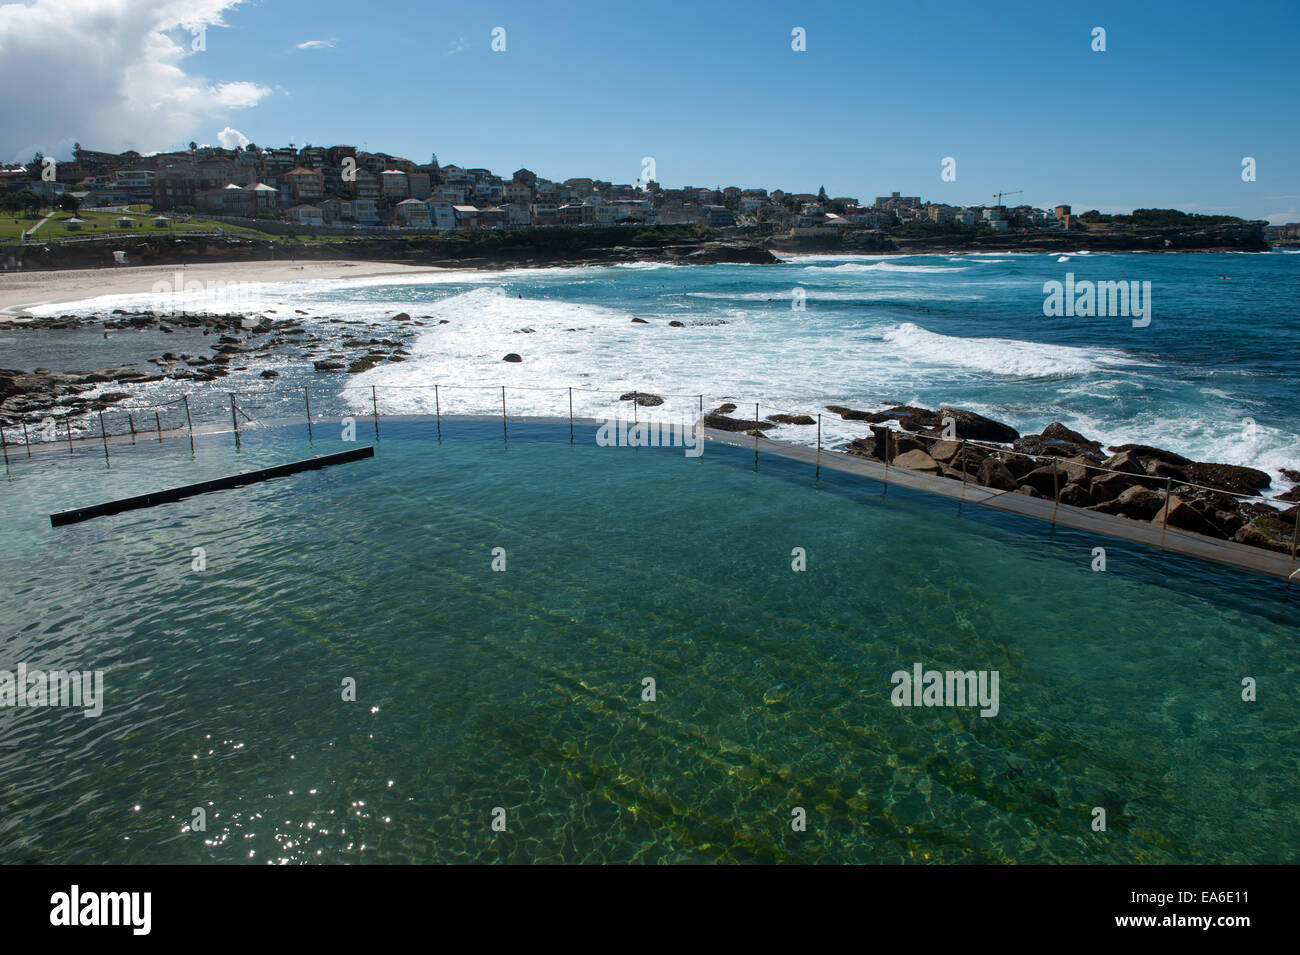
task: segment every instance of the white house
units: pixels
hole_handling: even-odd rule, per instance
[[[431,229],[432,225],[428,208],[425,203],[417,199],[407,199],[400,202],[395,206],[396,218],[398,224],[405,227]]]
[[[428,210],[429,217],[433,228],[439,231],[450,231],[456,229],[456,218],[453,204],[445,199],[434,198],[426,201],[425,205]]]
[[[321,210],[315,206],[303,204],[289,208],[287,213],[290,219],[303,226],[311,227],[315,226],[324,227],[324,220]]]

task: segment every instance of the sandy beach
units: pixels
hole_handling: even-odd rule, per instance
[[[146,293],[160,280],[172,281],[177,272],[182,272],[186,281],[237,282],[271,282],[368,277],[404,273],[430,272],[430,267],[379,262],[343,261],[268,261],[124,267],[118,268],[0,273],[0,318],[22,319],[26,308],[37,305],[80,300],[104,295]]]

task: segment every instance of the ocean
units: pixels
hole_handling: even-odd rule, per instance
[[[499,422],[444,419],[439,442],[433,421],[383,421],[374,459],[52,529],[46,514],[72,505],[352,447],[318,429],[311,445],[301,424],[248,431],[238,452],[229,433],[169,439],[115,447],[111,469],[94,448],[18,460],[1,504],[0,670],[102,671],[101,715],[34,705],[0,707],[0,863],[815,862],[1288,863],[1300,849],[1293,811],[1300,789],[1295,753],[1300,677],[1293,598],[1281,582],[891,486],[823,470],[820,483],[805,464],[719,445],[694,460],[678,450],[599,447],[590,428],[515,422],[506,443]],[[998,673],[998,708],[894,706],[893,679],[916,668]],[[1092,570],[1096,545],[1107,548],[1106,572]],[[1242,700],[1244,677],[1258,684],[1255,702]]]
[[[434,413],[434,383],[444,412],[499,413],[504,385],[510,415],[567,415],[570,386],[577,415],[605,416],[625,391],[649,391],[668,399],[659,414],[693,413],[727,401],[767,414],[823,414],[823,439],[830,448],[867,433],[865,425],[824,413],[826,403],[875,410],[894,404],[965,407],[1030,433],[1055,420],[1106,444],[1143,443],[1202,460],[1258,467],[1274,476],[1274,491],[1291,487],[1279,469],[1300,467],[1300,419],[1292,412],[1300,398],[1300,255],[1282,252],[1258,254],[1097,254],[1082,250],[1069,256],[1007,253],[909,256],[791,256],[780,265],[675,266],[656,264],[501,271],[437,271],[425,276],[272,284],[238,290],[239,311],[276,318],[292,317],[332,339],[406,331],[411,357],[357,374],[314,372],[310,361],[292,355],[251,361],[222,382],[219,391],[261,392],[269,415],[276,390],[295,396],[308,384],[324,410],[370,412],[374,385],[385,413]],[[1150,283],[1150,322],[1118,316],[1046,317],[1044,283],[1074,281]],[[57,334],[71,339],[59,362],[100,368],[117,352],[96,333],[3,333],[0,342],[8,368],[39,365]],[[113,308],[228,310],[229,288],[178,294],[112,297],[34,309],[35,314],[106,313]],[[136,389],[153,401],[196,389],[161,383]],[[777,439],[811,442],[810,429],[789,424],[768,433]],[[193,347],[193,337],[152,335],[157,350]],[[399,328],[389,320],[403,311],[426,324]],[[259,377],[269,367],[281,375],[271,384]],[[520,364],[502,362],[508,352],[521,355]]]

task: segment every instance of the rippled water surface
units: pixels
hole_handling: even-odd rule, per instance
[[[193,460],[183,438],[114,449],[111,470],[93,449],[15,461],[0,504],[0,667],[104,669],[106,700],[100,719],[57,709],[0,709],[0,861],[129,862],[775,861],[1294,862],[1300,669],[1294,600],[1280,583],[1061,530],[827,472],[817,485],[805,466],[710,445],[701,461],[671,450],[597,448],[588,429],[512,423],[507,446],[499,424],[444,421],[441,445],[432,422],[385,423],[375,459],[54,529],[50,511],[347,447],[333,434],[309,448],[303,427],[247,431],[238,457],[228,434],[201,437]],[[928,668],[999,671],[1001,712],[891,706],[891,674],[920,661]],[[1108,547],[1108,571],[1089,570],[1096,544]],[[206,832],[187,830],[195,806],[207,810]],[[1241,701],[1242,678],[1258,681],[1258,702]],[[1107,809],[1108,831],[1091,831],[1093,807]],[[807,832],[791,831],[793,808],[807,810]],[[793,548],[806,549],[807,571],[791,571]],[[206,549],[207,570],[192,571],[193,547]],[[492,571],[493,548],[505,548],[506,570]],[[642,701],[644,678],[656,680],[657,700]],[[494,808],[505,809],[506,832],[491,829]],[[356,702],[341,699],[344,679],[356,680]]]

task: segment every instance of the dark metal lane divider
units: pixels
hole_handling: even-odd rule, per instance
[[[153,492],[146,494],[50,514],[52,526],[66,525],[134,509],[140,509],[177,501],[196,495],[243,486],[275,478],[373,457],[374,446],[365,446],[346,451],[318,456],[289,463]]]

